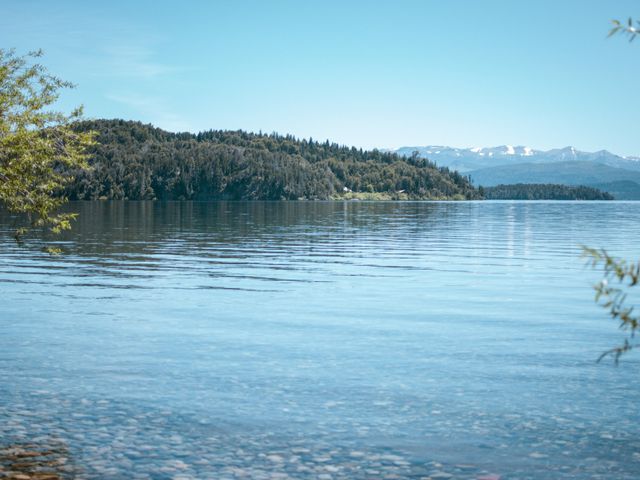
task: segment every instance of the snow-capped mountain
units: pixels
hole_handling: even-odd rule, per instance
[[[623,157],[604,150],[593,152],[580,151],[571,146],[544,151],[525,146],[502,145],[495,147],[458,148],[438,146],[404,147],[395,150],[397,154],[409,157],[417,153],[419,157],[427,158],[439,166],[445,166],[470,176],[474,184],[487,187],[502,184],[531,183],[546,183],[593,186],[613,194],[616,199],[627,199],[640,200],[640,157]]]
[[[618,168],[640,171],[640,157],[623,157],[604,150],[593,152],[583,152],[570,146],[563,148],[544,151],[525,146],[502,145],[495,147],[455,148],[443,146],[402,147],[394,151],[400,155],[410,156],[416,151],[420,157],[429,159],[440,166],[446,166],[464,173],[479,169],[523,163],[546,163],[572,161],[581,161],[594,162]]]

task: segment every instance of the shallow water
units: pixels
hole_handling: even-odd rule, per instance
[[[600,278],[580,259],[580,245],[605,246],[615,254],[636,258],[640,226],[640,208],[633,202],[536,202],[350,203],[280,202],[232,203],[95,202],[69,205],[81,215],[72,232],[60,238],[66,255],[54,257],[16,247],[9,235],[10,220],[0,214],[0,446],[63,444],[68,454],[55,467],[61,475],[79,478],[350,478],[474,478],[495,473],[505,479],[638,478],[640,468],[638,355],[631,352],[616,369],[610,362],[595,363],[599,354],[624,338],[593,300],[592,284]],[[6,460],[0,474],[14,468]]]

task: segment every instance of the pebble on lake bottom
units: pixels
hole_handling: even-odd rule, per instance
[[[0,446],[0,478],[11,480],[60,480],[74,477],[74,469],[69,463],[69,451],[62,442],[52,440],[46,443],[40,444],[28,443]]]
[[[11,401],[0,405],[0,480],[96,480],[128,478],[138,480],[254,479],[259,480],[313,479],[320,480],[352,480],[376,478],[387,480],[412,478],[430,480],[547,480],[589,478],[635,479],[640,462],[640,441],[631,437],[610,439],[588,429],[555,429],[555,424],[543,425],[543,416],[535,423],[519,423],[516,418],[505,430],[508,438],[488,444],[484,451],[493,452],[492,460],[502,471],[474,461],[483,459],[466,452],[456,452],[457,462],[435,461],[427,447],[411,452],[374,443],[367,439],[339,439],[328,427],[320,427],[310,433],[285,433],[276,429],[239,427],[162,409],[140,408],[134,404],[106,400],[70,399],[48,393],[21,398],[14,396]],[[557,461],[568,448],[579,462]],[[536,431],[555,431],[555,439],[540,438]],[[629,451],[625,463],[613,461],[621,456],[622,447]]]

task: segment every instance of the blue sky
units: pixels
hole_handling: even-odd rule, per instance
[[[640,1],[509,0],[281,1],[112,1],[108,2],[3,0],[0,18],[0,46],[24,52],[42,47],[46,54],[43,61],[52,72],[79,85],[60,100],[64,109],[83,103],[87,117],[115,117],[140,120],[174,131],[217,129],[236,129],[274,131],[368,148],[434,144],[464,147],[512,144],[546,149],[571,145],[584,150],[606,149],[625,155],[640,155],[640,82],[640,40],[631,44],[621,38],[605,39],[611,18],[640,17]]]

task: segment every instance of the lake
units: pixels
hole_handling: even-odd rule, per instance
[[[367,478],[498,479],[637,479],[640,471],[639,356],[632,351],[616,368],[610,360],[595,362],[601,352],[620,343],[625,336],[593,300],[593,284],[602,277],[584,265],[580,244],[606,248],[615,255],[639,258],[640,208],[634,202],[202,202],[85,202],[67,206],[81,215],[72,230],[56,239],[66,254],[53,257],[13,243],[8,215],[0,214],[0,459],[0,477],[30,451],[39,453],[62,478],[204,479]]]

